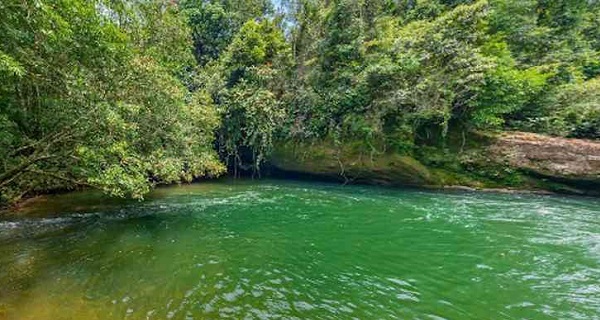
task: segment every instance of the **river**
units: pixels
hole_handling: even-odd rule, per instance
[[[243,180],[205,183],[158,189],[143,202],[112,200],[91,191],[40,198],[0,221],[0,319],[279,319],[600,319],[600,199],[554,196],[430,191],[298,182]]]

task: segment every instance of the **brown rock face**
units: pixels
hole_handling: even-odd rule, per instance
[[[495,161],[545,177],[572,180],[582,180],[600,183],[600,142],[576,139],[555,138],[537,134],[516,132],[502,134],[489,148],[489,157]]]

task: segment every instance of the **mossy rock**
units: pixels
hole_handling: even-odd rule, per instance
[[[351,181],[374,184],[391,185],[427,185],[436,184],[429,169],[412,157],[395,153],[375,152],[361,149],[357,144],[348,143],[341,147],[337,147],[332,143],[321,142],[317,143],[284,143],[276,144],[270,160],[272,166],[281,171],[301,173],[338,179],[342,181]]]
[[[276,143],[270,162],[276,170],[303,176],[333,179],[341,181],[373,184],[427,186],[439,187],[450,186],[464,186],[477,189],[545,190],[554,192],[576,194],[600,195],[600,143],[593,141],[557,138],[527,133],[506,132],[499,134],[475,134],[477,142],[461,143],[459,147],[418,146],[411,150],[411,155],[395,152],[378,152],[370,149],[361,141],[346,141],[338,144],[326,139],[310,143],[304,142],[294,142]]]

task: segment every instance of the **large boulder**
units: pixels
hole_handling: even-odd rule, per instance
[[[504,163],[512,167],[517,168],[536,175],[565,180],[580,180],[600,182],[600,143],[588,140],[559,138],[530,133],[516,132],[500,134],[489,147],[489,157],[497,162]]]

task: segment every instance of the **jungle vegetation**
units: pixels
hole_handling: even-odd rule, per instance
[[[425,145],[443,149],[450,136],[467,137],[475,130],[521,130],[565,137],[600,139],[600,0],[276,0],[155,0],[1,0],[0,9],[0,202],[5,205],[29,195],[92,186],[112,195],[140,198],[156,185],[183,182],[247,170],[259,175],[276,141],[331,141],[333,145],[356,142],[369,149],[412,154]]]

